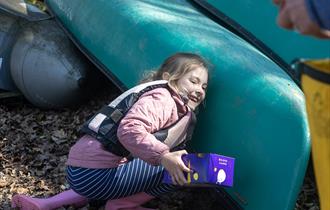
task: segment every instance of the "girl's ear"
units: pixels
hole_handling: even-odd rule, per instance
[[[170,76],[170,75],[168,72],[164,72],[162,75],[162,79],[165,80],[169,80]]]

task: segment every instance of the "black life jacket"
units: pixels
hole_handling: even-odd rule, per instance
[[[121,157],[130,157],[130,152],[119,142],[117,135],[117,130],[121,120],[141,95],[151,90],[162,87],[163,88],[169,88],[166,80],[158,80],[138,85],[126,91],[119,96],[108,105],[107,105],[102,108],[87,121],[83,126],[80,131],[83,134],[88,134],[96,138],[103,146],[108,151]],[[186,115],[182,117],[176,122],[170,126],[153,133],[156,138],[169,146],[172,151],[183,149],[187,141],[191,139],[196,120],[195,114],[189,110]]]

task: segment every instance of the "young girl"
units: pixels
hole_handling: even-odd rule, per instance
[[[208,74],[207,63],[198,55],[187,53],[178,53],[165,60],[158,71],[153,73],[146,81],[155,80],[167,80],[167,86],[153,89],[142,94],[121,120],[117,132],[117,136],[120,143],[135,158],[129,159],[105,150],[100,141],[90,135],[85,135],[71,148],[67,163],[67,179],[71,189],[46,199],[33,198],[23,195],[15,195],[12,199],[12,206],[27,210],[46,210],[55,209],[67,205],[83,206],[90,200],[107,200],[105,210],[126,209],[144,209],[140,205],[164,193],[170,192],[175,189],[175,185],[162,184],[161,179],[165,168],[171,175],[175,184],[182,185],[187,183],[183,172],[190,172],[180,157],[188,152],[184,150],[172,150],[173,146],[166,142],[159,141],[153,134],[178,122],[185,117],[191,117],[195,109],[204,99],[208,81]]]

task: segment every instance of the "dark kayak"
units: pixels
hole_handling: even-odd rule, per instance
[[[44,108],[61,108],[80,104],[84,100],[90,96],[90,89],[86,86],[91,86],[94,75],[91,72],[91,67],[90,63],[74,45],[65,33],[49,15],[32,5],[27,4],[22,0],[0,0],[0,100],[3,98],[14,97],[22,94],[27,100],[36,106]]]

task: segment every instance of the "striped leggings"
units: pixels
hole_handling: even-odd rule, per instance
[[[68,166],[67,169],[67,180],[73,190],[79,194],[84,196],[89,199],[96,200],[104,200],[115,199],[135,194],[139,192],[145,192],[156,197],[165,193],[172,192],[177,188],[176,186],[162,183],[163,172],[164,170],[163,166],[153,166],[140,159],[136,158],[129,162],[116,168],[96,169],[84,168]]]

